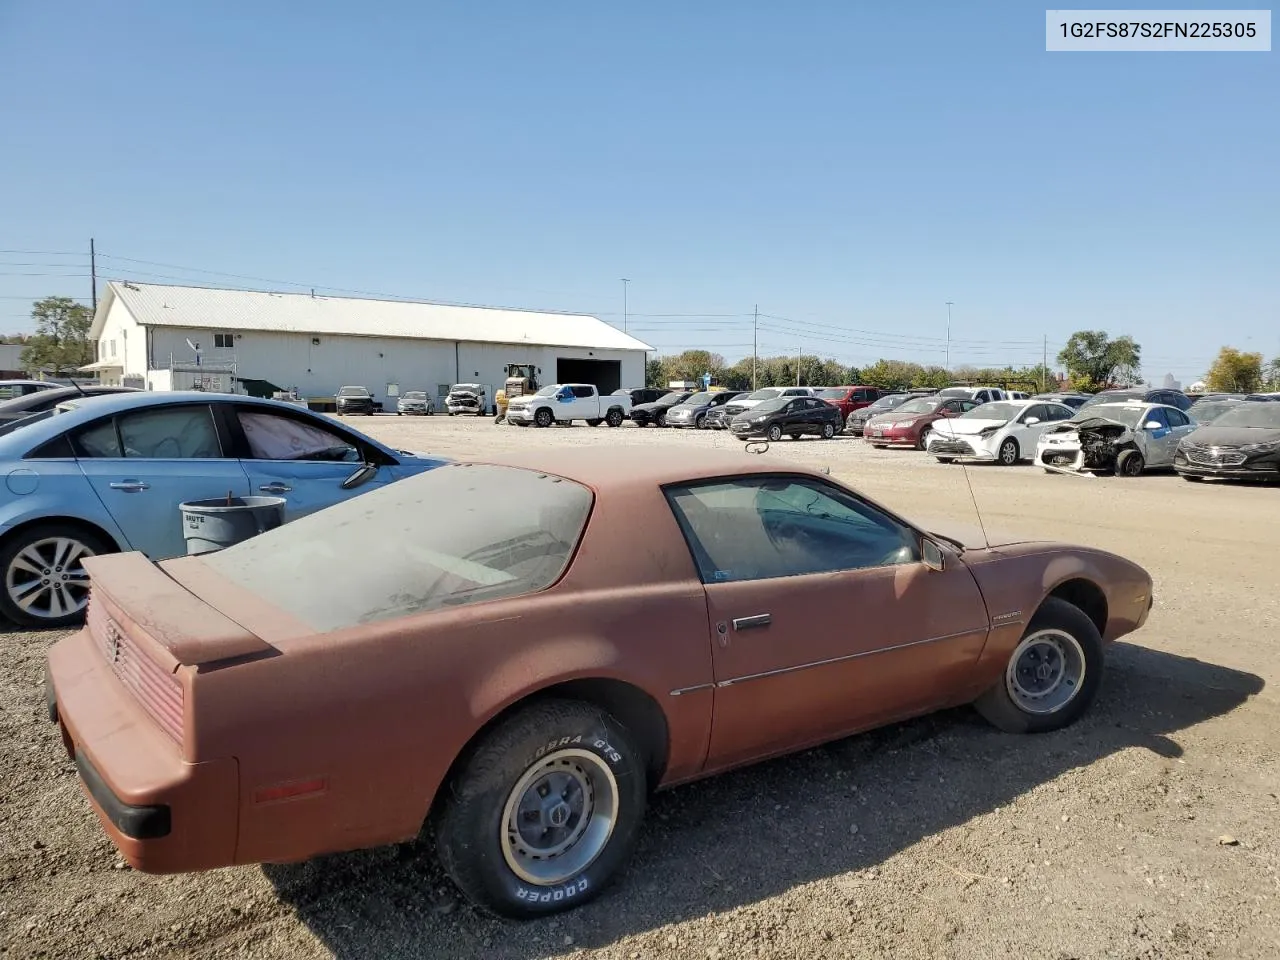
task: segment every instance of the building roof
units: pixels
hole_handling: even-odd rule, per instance
[[[97,308],[90,336],[99,338],[112,303],[119,298],[138,324],[208,330],[251,331],[537,345],[618,350],[653,350],[651,346],[590,315],[447,305],[426,302],[327,297],[293,293],[281,293],[112,281]]]

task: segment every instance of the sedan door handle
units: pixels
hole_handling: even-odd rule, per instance
[[[274,482],[259,487],[260,492],[275,494],[291,492],[292,487],[282,483]]]
[[[735,630],[739,631],[754,628],[758,628],[768,626],[771,622],[771,615],[768,613],[733,619],[732,623]]]
[[[126,492],[138,492],[146,490],[150,488],[149,484],[145,482],[136,480],[128,480],[124,481],[110,482],[108,486],[112,489],[119,490]]]

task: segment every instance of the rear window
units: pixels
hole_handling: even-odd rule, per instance
[[[532,593],[552,585],[564,571],[581,536],[593,502],[591,491],[575,482],[505,465],[447,465],[358,496],[203,558],[207,566],[321,632],[382,621],[436,609]]]

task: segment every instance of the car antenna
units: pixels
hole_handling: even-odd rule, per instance
[[[984,549],[990,549],[990,542],[985,529],[985,525],[980,511],[968,472],[966,464],[962,460],[960,465],[965,478],[978,521],[979,527],[983,537],[984,545]]]
[[[76,388],[79,393],[83,396],[89,396],[83,389],[76,381],[74,377],[70,378],[71,385]]]

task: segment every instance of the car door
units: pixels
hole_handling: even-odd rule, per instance
[[[179,504],[186,501],[249,495],[249,480],[239,461],[225,453],[228,438],[221,433],[209,403],[181,403],[140,409],[99,420],[78,429],[70,437],[79,467],[131,546],[156,561],[186,553]]]
[[[1164,410],[1166,418],[1170,425],[1170,433],[1169,462],[1171,463],[1180,443],[1198,427],[1186,413],[1175,408]]]
[[[1025,409],[1016,419],[1009,433],[1015,437],[1019,445],[1020,455],[1025,459],[1033,456],[1040,437],[1053,421],[1047,404],[1036,404]],[[1028,420],[1037,420],[1035,424],[1028,424]]]
[[[347,431],[309,414],[246,404],[229,404],[226,409],[229,431],[254,496],[280,496],[286,500],[286,520],[291,521],[395,480],[395,469],[386,456]],[[373,463],[378,470],[366,481],[350,489],[341,486],[367,462]]]
[[[570,388],[573,397],[574,411],[573,416],[579,419],[592,419],[599,418],[601,405],[596,389],[588,385],[576,385]]]
[[[920,560],[921,537],[913,529],[838,486],[813,478],[753,476],[680,485],[667,493],[694,556],[707,597],[716,688],[708,767],[722,767],[836,736],[939,704],[968,676],[984,644],[989,624],[985,607],[970,571],[952,557],[941,572],[926,567]]]
[[[1158,467],[1171,465],[1176,444],[1171,426],[1166,415],[1167,411],[1158,405],[1146,409],[1139,424],[1139,431],[1147,441],[1143,453],[1147,467]],[[1148,424],[1155,425],[1149,428]]]

